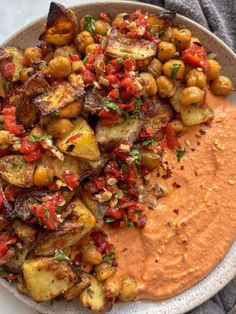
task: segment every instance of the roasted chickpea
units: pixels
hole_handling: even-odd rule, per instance
[[[121,287],[121,291],[119,296],[121,300],[125,301],[133,299],[136,296],[137,292],[137,284],[135,280],[131,277],[128,276],[122,280]]]
[[[88,46],[93,43],[94,43],[94,39],[92,35],[87,31],[83,31],[76,36],[75,41],[75,46],[78,51],[82,54],[85,54],[86,48]]]
[[[151,58],[147,58],[143,60],[137,60],[136,63],[136,70],[142,72],[148,71],[147,70],[147,68],[151,60]]]
[[[198,87],[202,89],[206,86],[206,77],[205,72],[204,74],[202,70],[195,69],[191,69],[187,74],[186,77],[186,81],[188,86],[194,86]]]
[[[56,138],[64,138],[62,137],[73,129],[73,125],[71,121],[69,119],[63,118],[54,118],[56,119],[52,119],[47,126],[47,132],[52,136]]]
[[[28,68],[23,68],[19,73],[19,77],[22,83],[25,83],[29,78],[30,77],[34,74],[34,70],[33,67],[26,67]]]
[[[87,46],[85,51],[87,56],[88,56],[94,53],[97,48],[99,45],[95,43],[90,44],[89,46]]]
[[[10,132],[4,130],[0,130],[0,149],[7,149],[11,144],[11,133],[8,133]]]
[[[35,135],[33,136],[41,137],[46,133],[45,129],[44,129],[41,127],[37,126],[35,127],[31,130],[30,135]],[[49,117],[44,117],[47,118]]]
[[[78,54],[77,50],[76,50],[74,45],[70,44],[72,45],[66,45],[62,47],[57,48],[54,52],[54,57],[61,56],[66,57],[70,57],[70,55],[78,55]]]
[[[72,73],[68,78],[68,80],[73,87],[76,88],[82,88],[84,87],[84,83],[81,75],[79,74]]]
[[[48,72],[53,78],[58,79],[67,78],[70,74],[72,70],[71,63],[70,59],[68,57],[58,56],[56,57],[55,57],[49,62],[48,71]]]
[[[35,171],[34,176],[34,180],[33,178],[34,184],[34,185],[39,186],[48,186],[53,180],[54,176],[53,169],[50,169],[50,168],[43,165],[38,165]]]
[[[211,84],[211,90],[215,95],[224,96],[230,94],[233,90],[234,88],[233,83],[228,77],[224,76],[220,76],[214,80],[213,81]]]
[[[155,79],[161,75],[162,73],[162,64],[158,59],[154,58],[149,64],[147,69],[147,73],[148,71]]]
[[[102,36],[106,34],[108,29],[110,28],[110,25],[104,21],[100,19],[101,20],[97,20],[95,23],[96,34],[97,32],[99,35],[103,35]]]
[[[158,59],[163,62],[167,61],[171,59],[175,56],[176,50],[175,44],[163,41],[158,45]]]
[[[198,103],[202,101],[205,95],[205,91],[195,86],[191,86],[183,89],[180,96],[180,104],[183,106],[190,106],[194,104]]]
[[[161,38],[160,36],[161,41],[169,42],[171,41],[171,37],[173,29],[172,27],[168,27],[161,36]]]
[[[72,62],[72,72],[81,73],[85,72],[86,69],[82,60],[80,60]]]
[[[40,62],[43,58],[43,56],[42,49],[38,47],[30,47],[25,49],[23,54],[25,58],[31,64],[36,62]]]
[[[156,81],[157,89],[157,91],[160,97],[162,98],[169,97],[173,96],[176,90],[175,86],[173,81],[165,76],[159,76]]]
[[[100,264],[101,263],[103,258],[101,253],[98,251],[97,250],[96,246],[92,245],[93,244],[88,244],[82,248],[82,258],[84,262],[89,264],[96,265]]]
[[[181,79],[184,77],[185,67],[184,63],[180,60],[168,60],[163,66],[163,70],[164,74],[172,79]]]
[[[157,92],[157,86],[155,80],[151,74],[147,72],[143,72],[139,74],[141,75],[140,76],[144,82],[145,89],[148,94],[152,96],[156,94]]]
[[[209,61],[209,70],[207,74],[207,79],[210,80],[214,80],[219,77],[221,69],[221,66],[216,60],[212,59],[207,60]]]
[[[112,22],[112,26],[119,27],[121,22],[123,21],[123,17],[128,14],[123,12],[122,13],[118,13],[114,18]]]
[[[180,120],[175,119],[170,122],[170,123],[172,127],[172,128],[176,134],[183,134],[181,133],[185,132],[186,128]]]
[[[108,263],[104,263],[106,262],[100,264],[95,267],[95,274],[96,278],[100,281],[104,281],[113,275],[116,271],[116,267],[113,266]]]
[[[110,277],[105,281],[104,287],[104,290],[105,294],[109,295],[111,298],[115,298],[116,297],[120,294],[121,288],[121,279],[114,276]]]
[[[190,43],[191,39],[191,32],[187,29],[183,28],[183,29],[174,28],[171,35],[171,42],[176,45],[177,50],[181,50],[180,51],[188,47]]]

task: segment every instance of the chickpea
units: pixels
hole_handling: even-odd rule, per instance
[[[220,76],[214,80],[213,81],[211,85],[211,91],[216,95],[220,96],[224,96],[230,94],[233,90],[234,88],[233,83],[228,77],[224,76]]]
[[[101,20],[97,20],[95,23],[96,34],[97,32],[100,36],[101,34],[102,36],[106,34],[108,29],[110,26],[109,24],[104,21],[100,19]]]
[[[84,87],[84,83],[81,75],[79,74],[72,73],[68,78],[68,80],[73,87],[76,88],[82,88]]]
[[[194,104],[198,103],[202,101],[205,95],[205,91],[195,86],[191,86],[183,89],[180,96],[180,104],[183,106],[190,106]]]
[[[40,62],[43,58],[43,56],[42,49],[38,47],[30,47],[25,49],[23,54],[26,59],[30,62],[30,64],[37,62]]]
[[[152,96],[156,94],[157,92],[157,86],[155,80],[151,74],[147,72],[143,72],[139,74],[141,75],[140,76],[144,82],[146,92],[150,95]]]
[[[22,83],[25,83],[29,78],[30,77],[34,74],[34,70],[33,67],[26,67],[28,68],[23,68],[19,73],[19,77]]]
[[[89,264],[96,265],[97,265],[101,263],[103,258],[101,253],[97,251],[97,250],[96,246],[92,245],[93,244],[88,244],[82,248],[82,258],[84,262]]]
[[[172,128],[176,134],[181,134],[185,132],[186,128],[180,120],[174,119],[176,120],[172,120],[170,123],[172,127]]]
[[[119,27],[121,22],[123,21],[123,17],[128,14],[123,12],[122,13],[118,13],[114,18],[112,22],[112,26]]]
[[[180,29],[174,28],[171,35],[171,41],[177,48],[177,49],[181,51],[182,50],[188,47],[190,43],[191,39],[191,33],[188,29],[182,28],[184,29]]]
[[[86,47],[93,43],[94,43],[94,39],[91,34],[87,31],[83,31],[76,36],[75,41],[75,46],[78,51],[82,54],[85,54]]]
[[[204,72],[197,69],[192,69],[187,73],[186,77],[186,81],[188,86],[194,86],[198,87],[202,89],[206,86],[206,76]]]
[[[159,76],[156,81],[157,89],[158,93],[161,98],[169,97],[173,96],[176,90],[175,86],[173,81],[165,76]]]
[[[113,266],[108,263],[101,263],[95,267],[95,274],[96,278],[100,281],[104,281],[113,275],[116,271],[116,267]]]
[[[42,137],[46,132],[44,129],[38,126],[35,127],[31,130],[30,135],[33,135],[38,137]]]
[[[78,54],[77,50],[76,50],[74,45],[70,44],[72,45],[66,45],[62,47],[57,48],[54,52],[53,56],[55,57],[59,56],[66,57],[70,57],[70,55],[78,55]]]
[[[69,119],[63,118],[54,118],[56,119],[52,119],[47,126],[47,132],[52,136],[56,138],[63,138],[65,134],[69,133],[73,128],[73,124],[72,123]]]
[[[113,276],[111,277],[109,277],[105,282],[104,286],[104,290],[105,294],[109,296],[110,298],[114,298],[116,297],[120,294],[121,288],[121,281],[120,279]]]
[[[148,71],[147,70],[147,68],[151,60],[151,58],[147,58],[143,60],[137,60],[136,63],[136,70],[142,72]]]
[[[50,168],[43,165],[38,165],[38,166],[35,171],[34,176],[34,180],[33,178],[34,184],[34,185],[39,186],[48,186],[53,180],[54,176],[53,169],[50,169]]]
[[[125,301],[133,299],[136,296],[137,292],[137,284],[135,280],[131,277],[127,276],[129,277],[124,278],[122,281],[121,287],[121,291],[119,296],[121,300]]]
[[[59,115],[60,118],[73,118],[77,116],[80,112],[81,111],[82,105],[81,101],[78,100],[71,103],[64,108],[60,110]]]
[[[88,56],[94,53],[97,48],[99,45],[95,43],[90,44],[89,46],[87,46],[85,51],[87,56]]]
[[[168,60],[163,66],[163,70],[164,74],[172,79],[181,79],[184,77],[185,67],[184,63],[180,60]]]
[[[173,29],[172,27],[168,27],[161,36],[161,38],[160,36],[161,41],[169,42],[171,41],[171,37]]]
[[[56,56],[58,57],[55,57],[49,62],[48,71],[51,76],[56,79],[60,79],[65,78],[69,76],[72,70],[71,66],[71,62],[69,58],[61,56]]]
[[[158,59],[154,58],[150,63],[148,66],[147,71],[148,72],[156,79],[158,77],[162,74],[162,64]]]
[[[11,137],[11,133],[8,133],[10,132],[4,130],[0,130],[0,149],[6,149],[10,146],[12,141]]]
[[[86,69],[83,62],[81,61],[83,60],[80,60],[72,62],[72,72],[82,73],[85,72]]]
[[[175,44],[163,41],[158,45],[158,59],[162,62],[168,61],[174,57],[176,52],[176,49]]]
[[[210,80],[214,80],[219,77],[221,69],[221,66],[216,60],[212,59],[207,60],[209,61],[209,70],[207,74],[207,79]]]

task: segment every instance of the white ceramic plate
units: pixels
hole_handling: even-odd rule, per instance
[[[113,314],[130,313],[149,314],[153,313],[164,314],[180,314],[190,310],[202,303],[211,297],[227,284],[236,274],[236,242],[234,242],[225,257],[217,267],[202,281],[180,295],[161,302],[155,302],[143,301],[118,304],[114,306],[111,313]],[[197,37],[199,37],[204,45],[208,50],[217,54],[217,58],[222,65],[222,73],[232,78],[236,86],[236,55],[219,39],[200,25],[182,16],[177,15],[176,22],[187,26],[193,33]],[[112,16],[119,12],[131,12],[139,8],[145,11],[154,12],[152,13],[163,11],[163,9],[159,7],[136,2],[130,2],[126,1],[120,2],[115,1],[103,2],[98,2],[79,5],[73,8],[77,12],[79,17],[81,17],[86,14],[90,14],[96,17],[100,11],[105,11]],[[49,314],[55,313],[59,314],[92,313],[79,306],[81,305],[76,301],[70,303],[63,301],[58,302],[56,300],[51,306],[49,302],[38,304],[28,297],[19,293],[16,289],[0,278],[0,284],[13,294],[16,297],[36,310],[42,313]],[[34,22],[18,32],[5,42],[4,45],[12,45],[22,48],[30,46],[37,43],[37,39],[43,27],[45,17]],[[236,103],[236,94],[235,92],[230,95],[230,99]]]

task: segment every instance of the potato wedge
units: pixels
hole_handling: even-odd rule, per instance
[[[43,258],[37,258],[26,261],[23,265],[23,275],[26,282],[27,288],[30,294],[35,301],[40,302],[47,301],[52,299],[71,288],[76,282],[78,280],[76,275],[67,262],[63,261],[59,261],[53,258],[47,257]]]
[[[59,45],[60,46],[68,44],[72,42],[77,32],[78,26],[77,18],[75,13],[70,9],[65,8],[63,5],[53,2],[51,2],[47,19],[46,30],[40,35],[39,39],[55,45]]]
[[[197,107],[192,106],[188,107],[181,106],[179,100],[181,92],[181,88],[178,88],[176,92],[171,98],[170,101],[175,110],[179,113],[182,121],[184,125],[189,126],[191,126],[203,123],[208,121],[212,119],[213,117],[213,111],[209,105],[207,103],[203,108]]]
[[[4,180],[13,185],[15,185],[21,187],[29,188],[29,187],[33,186],[33,177],[35,168],[35,164],[33,163],[27,163],[22,155],[12,155],[0,158],[0,177]]]
[[[138,135],[141,130],[142,126],[142,120],[139,118],[135,117],[135,118],[125,120],[119,124],[113,125],[104,125],[101,120],[98,123],[96,130],[96,138],[98,143],[101,150],[111,149],[120,144],[126,141],[128,141],[131,145],[137,139]]]
[[[148,41],[144,39],[137,39],[129,38],[124,34],[123,34],[116,29],[113,29],[110,33],[107,39],[107,43],[106,47],[105,54],[106,55],[113,57],[126,57],[130,59],[137,60],[142,60],[155,56],[157,51],[157,45],[153,42]]]
[[[103,284],[97,280],[97,279],[90,275],[89,276],[91,282],[90,286],[86,289],[80,294],[80,301],[82,302],[83,306],[88,308],[92,311],[103,311],[108,302],[108,300],[105,295],[103,289]]]
[[[99,151],[95,136],[93,131],[88,124],[83,118],[79,118],[73,121],[74,127],[72,131],[67,134],[64,138],[57,140],[56,145],[61,152],[73,156],[87,160],[95,161],[99,159],[100,155],[100,151]]]
[[[71,288],[66,291],[64,295],[64,298],[68,301],[72,300],[78,297],[84,290],[90,286],[91,282],[90,276],[89,276],[86,274],[81,274],[80,278],[81,280],[80,282]]]
[[[61,226],[59,231],[52,232],[41,240],[36,246],[34,254],[37,256],[44,256],[53,255],[56,248],[57,242],[59,240],[61,240],[63,244],[63,249],[71,246],[78,242],[81,239],[95,226],[96,222],[94,217],[84,204],[78,199],[76,199],[68,206],[68,211],[72,210],[73,214],[71,218],[69,219]]]
[[[83,105],[84,95],[84,91],[73,88],[68,82],[64,82],[59,84],[54,87],[49,91],[39,96],[34,99],[34,103],[40,110],[42,116],[49,115],[54,116],[60,116],[60,110],[62,110],[69,106],[75,105],[76,109],[75,111],[73,107],[73,116],[68,116],[71,118],[77,116],[81,110]]]

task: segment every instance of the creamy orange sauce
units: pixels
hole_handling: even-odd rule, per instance
[[[131,275],[138,281],[139,293],[136,299],[143,299],[156,300],[165,299],[178,294],[189,288],[202,279],[216,266],[225,255],[236,235],[236,109],[225,99],[208,94],[207,101],[214,110],[215,116],[209,127],[204,125],[191,128],[179,141],[188,151],[178,163],[175,154],[171,149],[166,152],[166,158],[173,173],[171,178],[165,180],[157,177],[156,173],[152,173],[152,179],[155,184],[163,183],[168,186],[169,192],[167,196],[158,200],[158,206],[153,210],[147,210],[147,225],[142,231],[134,228],[118,229],[108,229],[109,240],[114,244],[117,253],[118,269],[116,276]],[[204,130],[207,134],[200,136],[199,129]],[[182,186],[176,189],[174,182]],[[175,214],[174,209],[178,209],[179,213]]]

